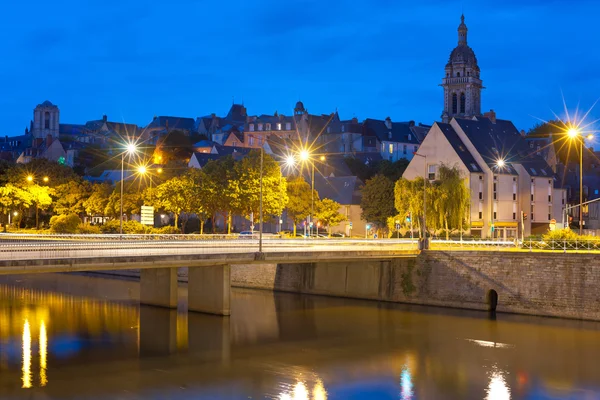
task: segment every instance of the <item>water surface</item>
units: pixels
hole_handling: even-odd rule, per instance
[[[186,312],[186,285],[180,286],[180,305],[178,311],[138,306],[139,285],[137,281],[78,274],[51,274],[0,277],[0,399],[277,399],[281,400],[368,399],[600,399],[600,327],[598,323],[435,308],[238,289],[233,291],[232,317],[226,318]]]

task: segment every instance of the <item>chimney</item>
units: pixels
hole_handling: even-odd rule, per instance
[[[521,136],[524,137],[526,136],[526,134],[525,130],[522,129],[520,132]]]
[[[484,113],[484,117],[489,118],[492,123],[496,123],[496,114],[494,110],[492,109],[488,112]]]
[[[102,120],[104,121],[102,122],[107,122],[107,115],[103,115]]]
[[[358,124],[358,120],[357,117],[353,117],[352,120],[352,124]]]
[[[50,147],[51,143],[52,145],[53,140],[52,135],[48,134],[46,138],[46,148]]]
[[[390,117],[388,116],[385,120],[385,124],[387,128],[388,129],[392,129],[392,122]]]

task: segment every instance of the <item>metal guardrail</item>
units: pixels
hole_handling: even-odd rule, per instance
[[[470,250],[468,249],[476,250],[480,249],[499,250],[512,248],[513,249],[517,247],[517,241],[511,241],[490,240],[480,239],[455,240],[431,239],[430,242],[430,250]]]
[[[539,251],[586,252],[593,252],[600,251],[600,238],[597,240],[592,239],[580,240],[550,240],[546,241],[539,239],[532,239],[523,241],[519,240],[510,241],[477,239],[454,240],[430,239],[430,250],[479,250],[502,251]]]
[[[181,240],[150,240],[122,241],[117,238],[100,240],[44,240],[0,241],[0,259],[7,260],[53,259],[80,258],[138,256],[196,255],[215,255],[253,253],[258,251],[258,239],[241,236],[237,240],[227,239],[217,239],[197,241]],[[401,251],[416,250],[418,246],[417,240],[380,240],[358,239],[285,239],[274,238],[263,242],[263,252],[268,253],[301,252],[342,252],[396,250]]]

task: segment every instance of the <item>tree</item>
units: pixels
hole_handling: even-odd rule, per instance
[[[306,218],[311,213],[311,203],[312,199],[311,192],[311,186],[300,175],[289,179],[287,183],[287,190],[288,202],[286,207],[287,211],[287,216],[293,220],[293,236],[295,237],[298,223]],[[314,190],[314,197],[317,202],[319,199],[318,193]]]
[[[143,203],[142,194],[133,184],[125,184],[123,192],[123,213],[130,216],[133,214],[139,214]],[[113,190],[108,199],[106,207],[104,211],[104,215],[115,218],[118,218],[120,214],[120,205],[121,199],[120,186],[120,182],[117,182]]]
[[[189,160],[193,152],[193,144],[188,136],[183,131],[177,130],[171,130],[161,139],[157,145],[157,152],[159,152],[163,158],[163,162],[167,162],[173,160]]]
[[[15,211],[30,207],[32,203],[32,196],[28,191],[9,183],[3,186],[0,186],[0,207],[3,213],[6,217],[6,222],[4,225],[5,231],[9,220],[8,214]]]
[[[159,205],[168,212],[172,212],[175,216],[175,226],[178,226],[179,219],[180,215],[182,219],[181,232],[185,234],[185,226],[190,216],[197,206],[196,199],[197,192],[196,189],[196,184],[188,173],[180,177],[175,177],[168,180],[163,183],[156,188],[156,197]]]
[[[430,191],[431,185],[428,180],[424,180],[421,176],[413,180],[409,180],[402,178],[395,183],[394,194],[396,211],[397,210],[400,215],[405,215],[410,212],[414,222],[418,225],[419,231],[419,236],[422,237],[423,211],[423,193],[424,183],[428,191]],[[427,197],[428,203],[426,208],[430,209],[431,196],[429,194]],[[428,213],[428,221],[431,217],[432,213]]]
[[[238,198],[239,194],[236,190],[236,186],[229,183],[236,180],[236,172],[234,159],[230,156],[226,156],[218,159],[209,161],[203,169],[204,178],[201,183],[203,192],[205,192],[205,198],[204,209],[206,213],[212,219],[212,230],[214,234],[216,227],[215,221],[217,214],[221,214],[224,218],[227,224],[227,233],[231,233],[231,216],[233,212],[241,212],[238,208],[240,203]]]
[[[26,190],[30,194],[32,204],[35,204],[36,210],[35,209],[36,223],[36,229],[39,229],[39,209],[46,210],[52,203],[52,199],[51,195],[54,194],[54,190],[46,186],[42,186],[35,184],[33,184],[28,186]]]
[[[255,219],[258,215],[260,202],[260,165],[261,151],[255,151],[253,150],[243,159],[235,164],[235,179],[229,181],[229,189],[231,194],[234,194],[233,202],[234,208],[247,216],[253,215]],[[262,180],[263,215],[280,216],[288,201],[288,197],[286,191],[286,180],[282,178],[280,167],[278,163],[266,153],[263,158],[263,176]]]
[[[326,198],[318,201],[316,205],[316,219],[323,224],[322,225],[327,227],[328,235],[331,235],[331,227],[337,225],[346,220],[346,216],[339,212],[341,205],[333,200]]]
[[[462,230],[467,219],[467,215],[470,203],[470,192],[466,184],[466,180],[462,178],[461,173],[457,166],[449,166],[442,163],[438,170],[438,178],[434,183],[432,190],[432,203],[433,207],[432,211],[433,219],[435,224],[432,228],[443,228],[446,233],[446,239],[449,239],[450,230],[460,229]]]
[[[90,197],[92,188],[90,183],[81,179],[77,179],[59,185],[55,187],[55,197],[54,212],[60,215],[67,214],[76,214],[80,216],[85,213],[86,209],[85,204],[86,200]]]
[[[362,190],[361,206],[362,210],[361,218],[366,221],[374,223],[380,228],[386,227],[388,218],[392,216],[396,213],[394,202],[394,183],[385,176],[379,174],[368,180]]]
[[[83,205],[86,213],[91,216],[97,215],[104,216],[106,211],[106,207],[107,207],[112,190],[112,187],[106,183],[96,184],[91,185],[90,194],[88,198],[84,200]]]
[[[409,162],[405,157],[394,162],[386,160],[381,160],[377,165],[377,173],[386,177],[392,181],[392,183],[396,181],[401,178],[409,163]]]

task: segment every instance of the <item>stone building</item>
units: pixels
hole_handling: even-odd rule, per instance
[[[461,18],[461,23],[458,28],[458,45],[452,51],[448,62],[445,68],[445,76],[442,81],[441,85],[444,90],[444,107],[442,115],[442,122],[447,123],[454,117],[471,117],[481,115],[481,90],[483,89],[479,66],[474,51],[467,45],[467,27],[464,21],[464,14]]]

